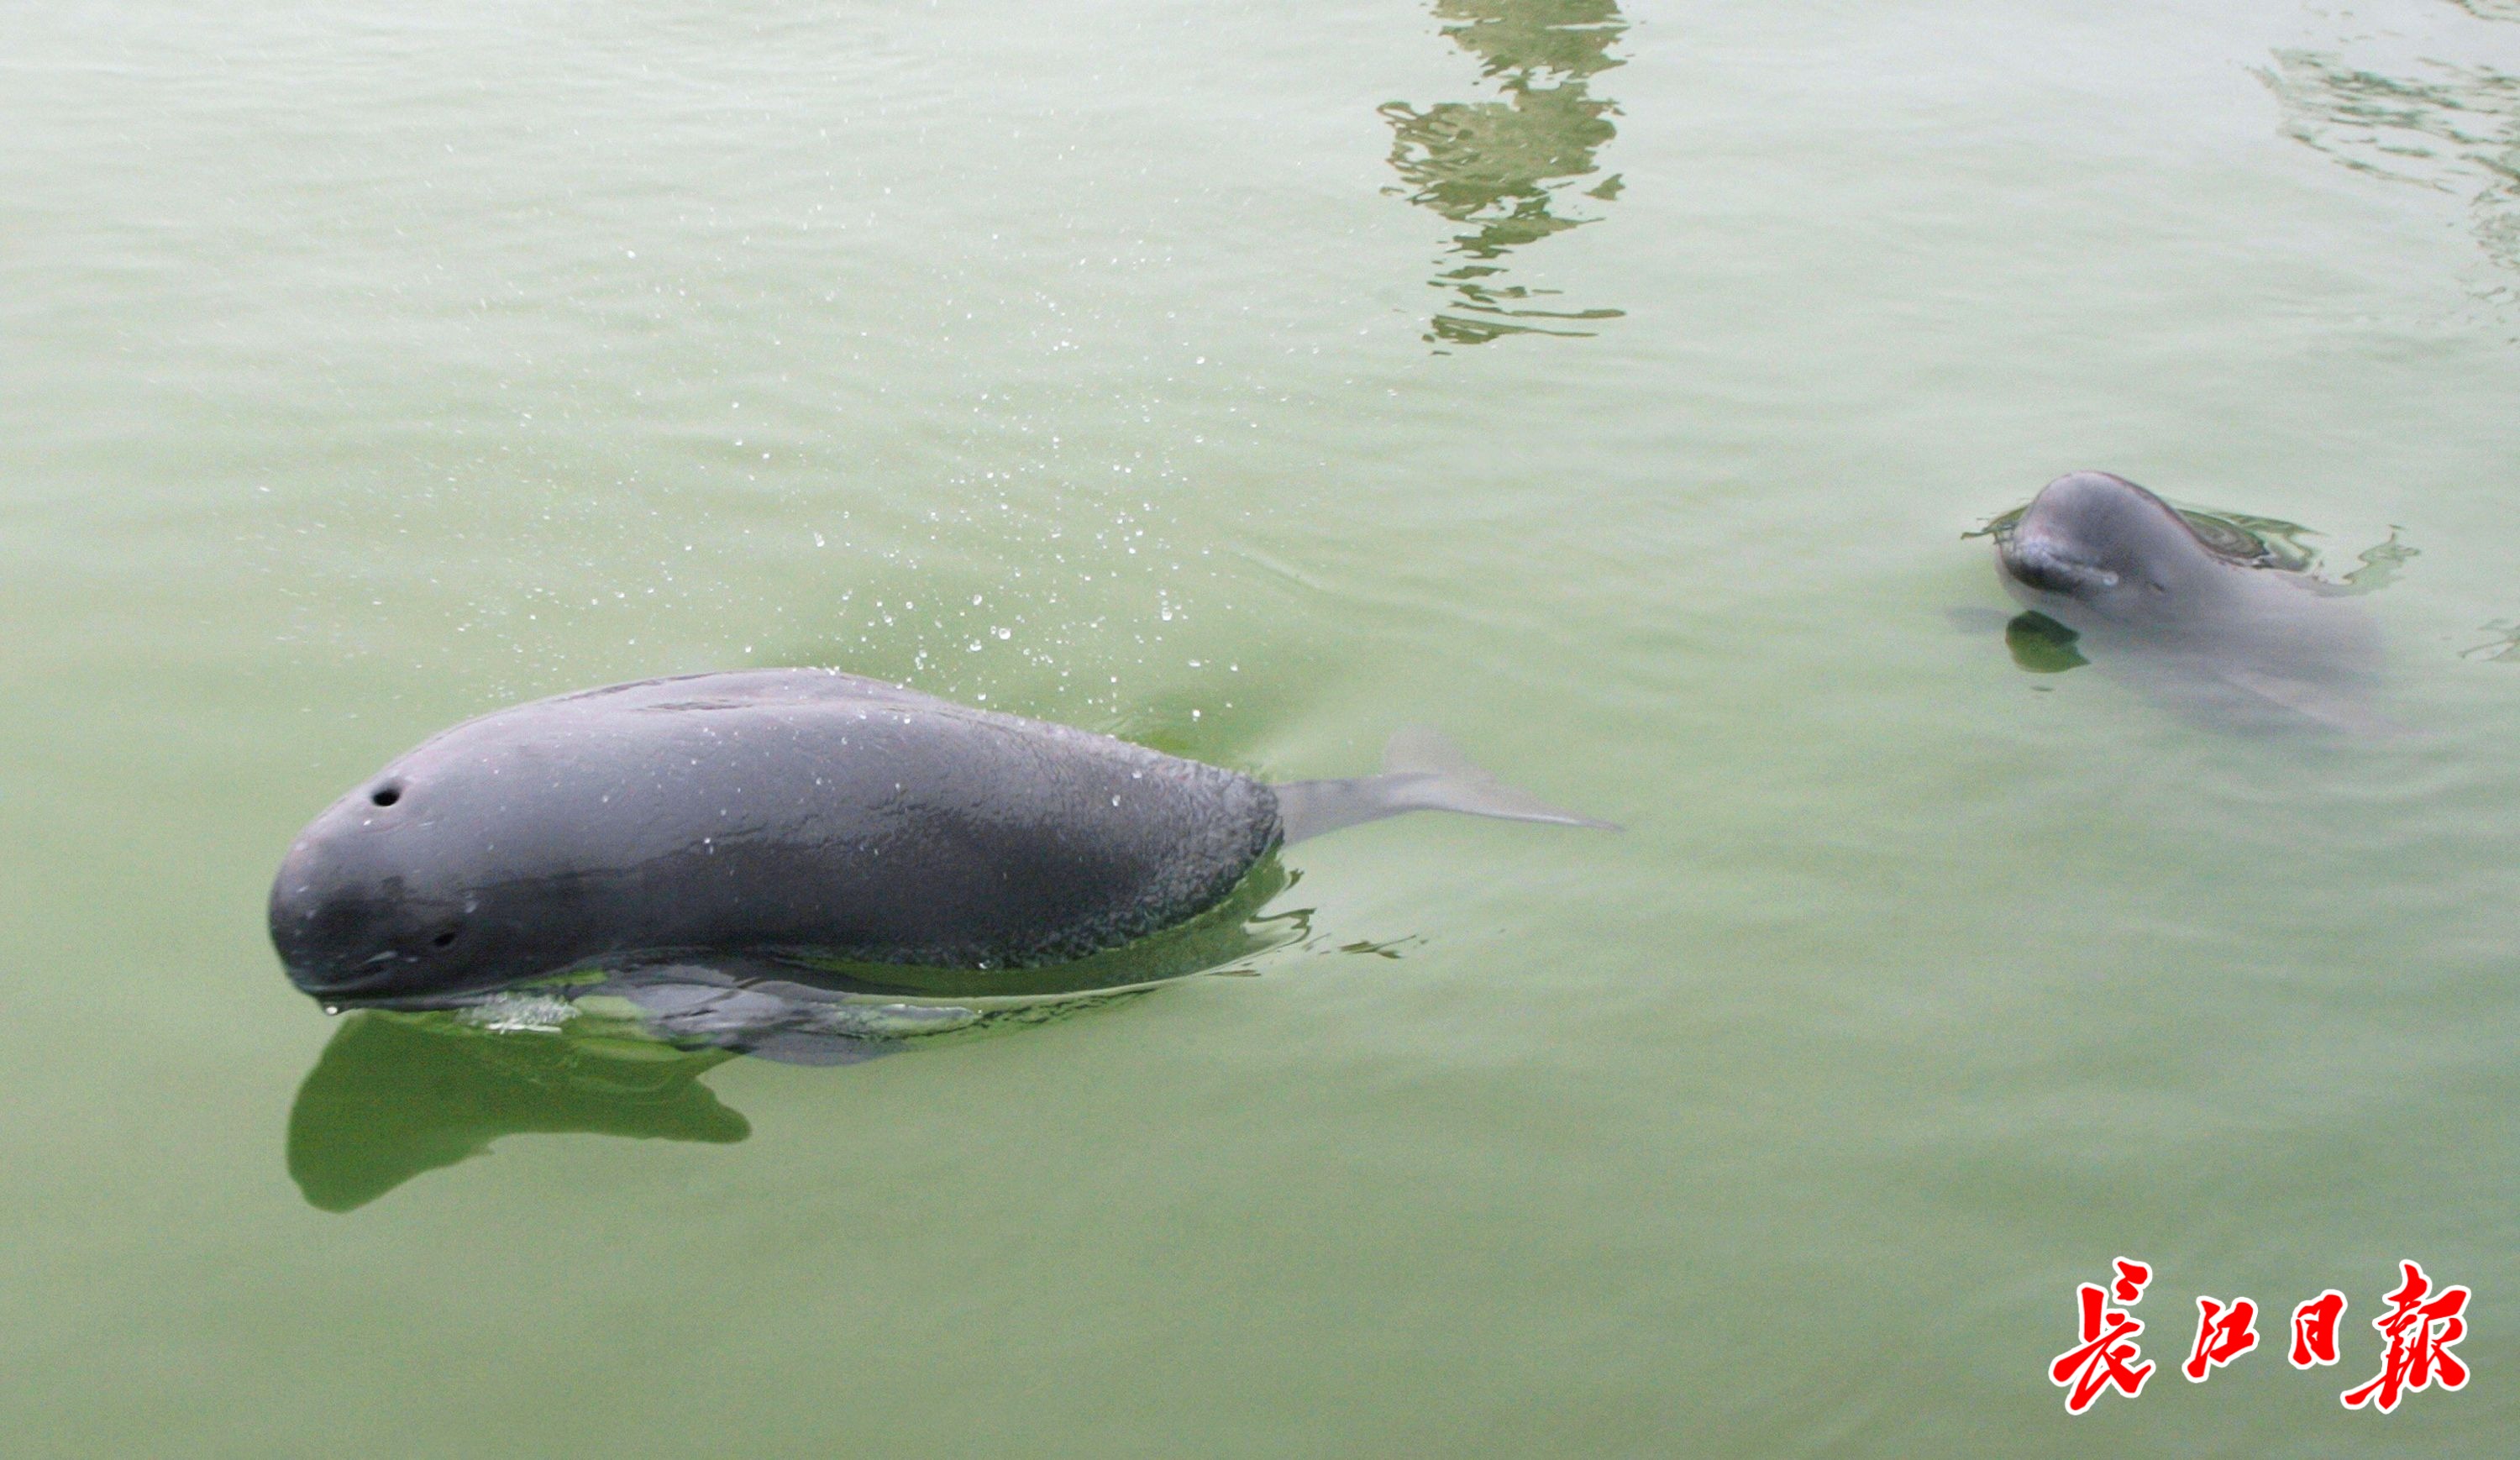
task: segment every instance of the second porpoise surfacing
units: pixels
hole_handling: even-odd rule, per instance
[[[576,969],[763,961],[796,979],[819,961],[1004,973],[1087,958],[1184,924],[1224,903],[1281,843],[1418,808],[1601,827],[1495,783],[1429,731],[1395,736],[1382,776],[1277,785],[1082,730],[973,708],[836,670],[789,669],[708,674],[613,686],[518,706],[458,725],[402,756],[317,817],[292,844],[271,889],[270,935],[293,983],[327,1004],[429,1007]]]
[[[2012,522],[1995,530],[2000,577],[2017,601],[2067,630],[2092,662],[2128,674],[2190,712],[2223,723],[2304,722],[2368,734],[2396,729],[2371,707],[2379,665],[2379,640],[2370,619],[2332,586],[2313,576],[2236,555],[2208,541],[2177,509],[2139,485],[2106,473],[2079,472],[2051,480]]]

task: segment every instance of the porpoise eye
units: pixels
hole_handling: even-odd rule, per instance
[[[442,949],[451,946],[456,940],[458,935],[456,931],[450,929],[439,933],[433,936],[431,940],[432,946]]]
[[[374,790],[371,795],[372,803],[380,807],[388,807],[394,805],[401,798],[401,788],[397,785],[388,783]]]

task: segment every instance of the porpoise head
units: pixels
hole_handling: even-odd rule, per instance
[[[1998,562],[2010,583],[2035,595],[2071,599],[2103,616],[2115,618],[2137,617],[2159,609],[2180,592],[2208,581],[2217,563],[2212,551],[2178,512],[2149,490],[2109,473],[2080,472],[2057,478],[2042,489],[2007,531],[1998,534]]]
[[[291,980],[302,991],[330,1005],[418,1005],[560,970],[575,952],[564,901],[536,880],[501,877],[499,816],[486,814],[477,788],[429,773],[432,768],[416,753],[343,797],[301,831],[281,864],[269,896],[269,934]]]

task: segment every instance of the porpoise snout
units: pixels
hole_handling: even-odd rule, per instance
[[[284,859],[272,887],[268,909],[269,934],[292,983],[310,996],[336,1000],[393,989],[407,982],[416,966],[435,961],[462,941],[466,911],[456,899],[428,894],[397,867],[372,826],[337,824],[328,816],[302,834]]]
[[[2006,572],[2029,587],[2049,593],[2070,594],[2113,586],[2119,581],[2118,574],[2104,568],[2095,556],[2068,545],[2044,532],[2016,530],[1999,549],[2000,560]]]

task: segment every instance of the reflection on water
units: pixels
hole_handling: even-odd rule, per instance
[[[2484,625],[2478,631],[2492,636],[2487,642],[2462,650],[2460,658],[2505,662],[2520,662],[2520,621],[2498,618]]]
[[[653,1041],[579,1037],[556,1032],[500,1032],[449,1016],[369,1012],[350,1015],[301,1085],[290,1117],[287,1166],[309,1204],[340,1212],[365,1205],[423,1172],[450,1165],[486,1151],[498,1137],[520,1133],[586,1133],[717,1143],[742,1142],[749,1133],[749,1123],[697,1081],[701,1073],[734,1056],[722,1049],[691,1052]]]
[[[2054,673],[2089,664],[2077,646],[2078,636],[2072,629],[2043,614],[2032,611],[2015,616],[2003,626],[2006,646],[2017,666],[2034,673]]]
[[[2397,536],[2399,529],[2393,526],[2389,538],[2358,554],[2359,567],[2343,575],[2339,582],[2343,591],[2358,593],[2375,592],[2391,583],[2406,565],[2419,555],[2419,550],[2400,542]]]
[[[1126,948],[1048,969],[993,972],[760,961],[666,962],[576,975],[469,998],[462,1008],[422,1013],[364,1011],[349,1016],[301,1085],[290,1118],[287,1166],[310,1205],[341,1212],[365,1205],[418,1175],[482,1154],[501,1136],[519,1133],[588,1133],[732,1144],[748,1136],[749,1124],[697,1081],[701,1073],[742,1053],[806,1066],[851,1064],[958,1032],[1009,1031],[1113,1006],[1156,985],[1204,973],[1253,974],[1252,958],[1309,941],[1311,910],[1263,911],[1296,877],[1272,855],[1209,913]],[[1365,943],[1340,950],[1397,957],[1396,945]]]
[[[2470,203],[2472,228],[2488,256],[2504,268],[2520,270],[2520,77],[2487,67],[2421,61],[2403,63],[2404,74],[2358,67],[2332,52],[2276,51],[2273,66],[2259,72],[2282,105],[2285,132],[2358,173],[2459,196]],[[2471,0],[2466,9],[2486,20],[2520,20],[2520,5],[2504,0]]]
[[[1590,335],[1564,323],[1619,317],[1618,308],[1557,309],[1531,307],[1530,300],[1556,292],[1502,283],[1508,251],[1593,220],[1577,198],[1609,201],[1621,188],[1617,175],[1578,190],[1597,170],[1595,153],[1614,137],[1615,103],[1590,94],[1590,77],[1624,63],[1607,53],[1626,27],[1614,0],[1437,0],[1434,10],[1446,36],[1480,60],[1482,77],[1494,83],[1502,99],[1438,103],[1422,111],[1401,101],[1379,109],[1395,131],[1390,162],[1406,184],[1406,197],[1469,230],[1455,236],[1434,285],[1450,296],[1431,320],[1427,341],[1440,344],[1477,344],[1510,334]]]

